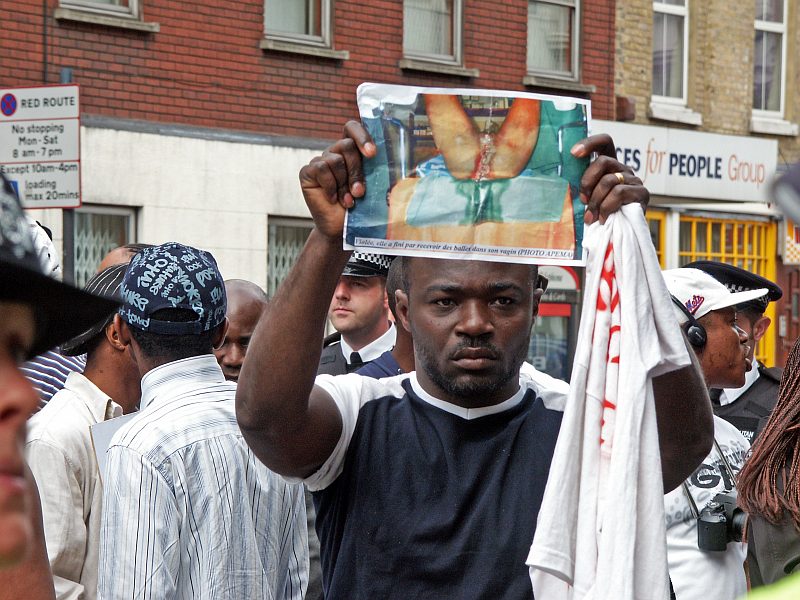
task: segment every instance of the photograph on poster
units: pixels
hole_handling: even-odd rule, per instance
[[[363,83],[358,90],[359,113],[378,150],[375,158],[364,160],[367,194],[348,212],[344,246],[394,254],[581,265],[584,206],[578,198],[580,179],[589,161],[571,156],[571,146],[588,135],[591,108],[588,100],[503,91],[427,88]]]

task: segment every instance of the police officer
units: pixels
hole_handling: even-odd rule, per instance
[[[684,266],[703,270],[722,283],[732,292],[746,291],[751,289],[766,288],[769,292],[761,297],[737,306],[738,325],[748,333],[750,350],[749,357],[752,365],[746,376],[745,385],[740,388],[716,390],[712,389],[710,393],[715,414],[726,420],[738,428],[751,445],[763,428],[777,400],[778,390],[782,369],[778,368],[768,368],[753,359],[754,348],[766,332],[771,323],[770,318],[764,315],[769,302],[776,301],[782,297],[782,290],[778,285],[758,275],[729,264],[713,261],[695,261]]]
[[[345,267],[339,280],[330,305],[328,317],[337,332],[325,339],[317,373],[335,375],[353,372],[394,347],[396,335],[395,326],[388,320],[388,303],[386,293],[386,279],[391,261],[391,257],[360,252],[354,252]]]

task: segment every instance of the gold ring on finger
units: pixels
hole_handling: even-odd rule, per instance
[[[620,184],[624,184],[624,176],[622,172],[615,172],[614,174],[618,180]]]

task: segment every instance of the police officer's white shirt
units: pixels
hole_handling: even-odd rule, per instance
[[[753,361],[751,368],[745,373],[745,384],[739,388],[726,388],[722,389],[719,399],[720,406],[724,406],[732,403],[748,390],[758,379],[760,375],[757,362]]]
[[[390,322],[390,327],[384,334],[372,342],[357,351],[363,362],[366,363],[374,360],[385,352],[393,349],[396,341],[396,329],[394,324]],[[351,353],[356,352],[347,342],[342,335],[340,343],[343,354],[348,364],[350,364]]]

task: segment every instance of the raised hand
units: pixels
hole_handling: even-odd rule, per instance
[[[299,175],[301,187],[307,205],[314,220],[316,228],[324,235],[331,238],[341,238],[344,224],[345,211],[354,205],[355,199],[363,197],[366,190],[361,157],[375,157],[376,148],[370,136],[361,124],[355,121],[349,121],[344,128],[344,138],[336,142],[302,168]]]
[[[614,142],[608,134],[601,134],[586,138],[575,144],[571,150],[572,155],[581,158],[597,153],[598,157],[587,168],[581,180],[580,195],[581,201],[588,206],[584,218],[585,224],[591,224],[599,218],[602,224],[610,214],[619,210],[623,204],[639,203],[645,211],[649,201],[649,193],[631,167],[617,161]]]

